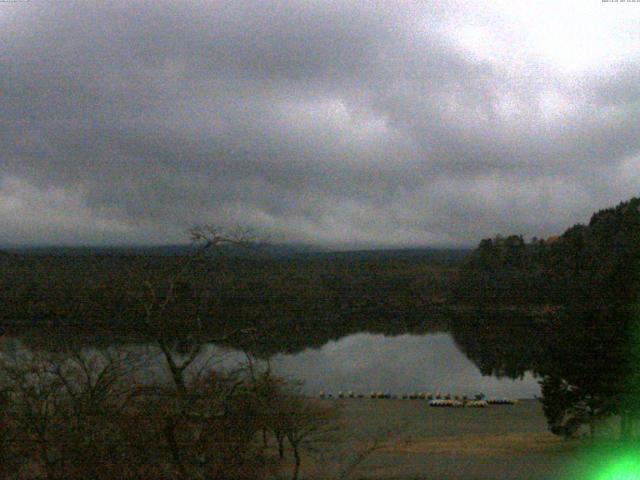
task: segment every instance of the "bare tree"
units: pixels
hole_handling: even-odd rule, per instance
[[[338,411],[336,407],[327,405],[305,396],[299,390],[301,385],[288,382],[272,373],[270,364],[267,360],[265,370],[259,371],[257,361],[247,352],[247,366],[254,394],[257,400],[263,423],[263,431],[268,431],[273,435],[277,443],[278,455],[279,459],[283,461],[285,454],[285,439],[290,444],[294,459],[294,465],[292,475],[293,480],[297,480],[302,462],[302,451],[307,450],[312,450],[325,447],[331,441],[335,440],[334,434],[338,432],[340,425],[336,422]],[[263,435],[263,441],[266,447],[266,439]]]
[[[320,446],[326,446],[331,439],[337,428],[335,421],[337,413],[335,409],[301,395],[289,395],[279,404],[279,415],[282,419],[282,427],[293,452],[294,464],[292,475],[292,480],[298,480],[303,450],[316,448]]]
[[[211,464],[213,458],[202,449],[216,436],[212,434],[212,425],[221,425],[233,415],[230,405],[244,402],[246,408],[253,408],[239,396],[239,387],[243,386],[244,380],[212,375],[204,376],[194,373],[195,365],[201,362],[205,344],[210,341],[222,341],[225,337],[224,332],[212,339],[202,324],[209,320],[210,311],[208,301],[212,294],[211,285],[213,273],[211,269],[211,257],[228,245],[247,247],[256,237],[246,229],[227,230],[210,225],[193,227],[189,232],[194,249],[190,254],[177,257],[171,267],[157,275],[148,275],[133,293],[141,309],[147,331],[151,332],[160,350],[171,380],[172,389],[165,390],[162,401],[163,407],[158,410],[163,427],[162,434],[178,478],[184,480],[195,478],[195,471]],[[136,277],[141,278],[138,271]]]
[[[141,307],[145,325],[154,337],[161,351],[178,394],[184,398],[185,394],[186,372],[202,352],[203,347],[207,340],[223,340],[224,334],[219,335],[214,339],[206,339],[203,322],[210,313],[207,300],[211,295],[209,284],[211,280],[210,258],[226,245],[249,247],[257,237],[248,229],[227,230],[213,225],[202,225],[191,228],[189,232],[194,250],[189,254],[176,257],[175,263],[155,276],[147,275],[141,283],[142,288],[138,288],[131,292]]]
[[[261,416],[263,423],[262,427],[263,445],[267,447],[267,433],[270,432],[274,437],[277,443],[278,452],[278,456],[281,461],[284,457],[284,444],[286,436],[286,424],[288,421],[286,414],[281,407],[286,404],[286,391],[287,383],[282,379],[272,374],[270,363],[267,362],[267,367],[263,372],[258,372],[256,366],[256,362],[252,356],[247,353],[247,367],[252,384],[253,392],[259,405]]]
[[[133,365],[128,357],[110,352],[75,351],[65,354],[59,354],[21,352],[11,357],[5,356],[1,365],[7,410],[10,418],[9,425],[12,455],[20,459],[20,463],[44,470],[44,476],[49,479],[109,478],[111,474],[122,471],[127,459],[122,449],[122,435],[115,426],[122,411],[127,402],[128,388],[125,379]]]
[[[21,354],[17,354],[9,359],[4,357],[2,368],[11,402],[11,412],[15,426],[15,446],[19,448],[16,453],[22,457],[35,460],[44,470],[46,478],[50,480],[57,478],[56,474],[62,459],[60,453],[55,447],[54,441],[64,424],[62,410],[62,386],[58,379],[52,374],[50,361],[43,355],[30,356]]]

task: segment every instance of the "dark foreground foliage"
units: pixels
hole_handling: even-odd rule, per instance
[[[119,350],[106,351],[75,351],[64,354],[29,354],[25,352],[4,356],[0,366],[0,459],[0,477],[4,479],[112,479],[247,480],[273,477],[283,463],[268,444],[277,438],[281,457],[284,448],[291,449],[296,458],[294,474],[290,478],[296,478],[306,443],[319,440],[330,430],[334,417],[333,410],[300,395],[292,388],[266,371],[256,372],[255,368],[228,373],[191,369],[181,385],[170,378],[152,379],[143,374],[144,358]]]

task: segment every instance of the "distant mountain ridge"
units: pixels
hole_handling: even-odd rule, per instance
[[[230,246],[223,249],[225,253],[234,256],[244,256],[280,259],[355,260],[365,261],[370,260],[379,260],[395,258],[402,259],[423,259],[427,258],[446,263],[455,263],[462,260],[472,250],[467,248],[436,248],[432,247],[418,248],[373,249],[337,251],[314,246],[290,244],[266,244],[247,249],[239,247]],[[135,246],[61,246],[3,247],[0,251],[9,254],[51,255],[60,256],[124,255],[165,256],[183,255],[195,251],[196,247],[189,244],[181,245]]]

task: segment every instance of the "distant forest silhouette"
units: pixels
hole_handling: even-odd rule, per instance
[[[174,334],[188,336],[195,326],[187,320],[196,313],[203,321],[196,327],[213,340],[238,348],[249,348],[263,355],[300,351],[309,347],[320,347],[328,341],[363,330],[388,334],[445,330],[445,307],[448,284],[455,273],[460,251],[419,251],[294,254],[278,257],[261,251],[230,255],[226,252],[208,260],[206,267],[197,269],[180,279],[171,312],[176,318]],[[137,299],[145,281],[167,283],[183,261],[184,255],[115,254],[65,255],[38,252],[9,254],[1,258],[0,293],[5,300],[0,305],[1,326],[5,333],[20,336],[27,342],[53,348],[66,345],[73,337],[80,342],[105,343],[128,340],[144,341],[148,334]],[[248,337],[256,340],[252,346],[245,345]],[[249,329],[254,334],[250,337],[244,333]]]

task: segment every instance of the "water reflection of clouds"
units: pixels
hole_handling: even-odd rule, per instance
[[[527,375],[521,380],[500,379],[482,376],[478,369],[457,347],[449,334],[405,335],[389,337],[379,334],[358,333],[328,343],[320,349],[310,349],[294,355],[279,354],[272,358],[272,364],[276,372],[287,377],[303,379],[305,383],[305,388],[308,392],[349,390],[365,393],[372,391],[386,391],[399,394],[417,391],[450,393],[456,395],[483,392],[491,396],[532,397],[539,393],[539,387],[532,375]]]

